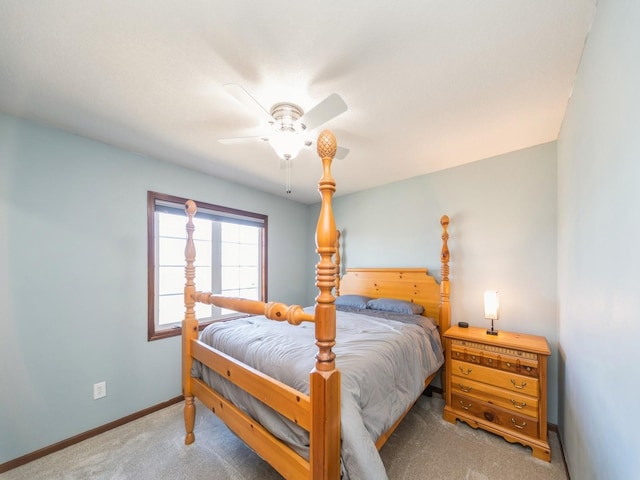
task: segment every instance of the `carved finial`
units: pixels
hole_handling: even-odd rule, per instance
[[[329,130],[325,130],[320,133],[317,142],[317,149],[318,155],[322,158],[328,157],[333,159],[336,153],[337,147],[337,142],[335,137],[333,133]]]
[[[196,213],[197,207],[195,202],[191,200],[187,200],[185,204],[185,209],[186,213],[190,216],[192,216]]]

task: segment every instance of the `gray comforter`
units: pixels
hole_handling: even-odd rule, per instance
[[[354,480],[387,479],[385,469],[375,445],[377,438],[390,428],[423,391],[425,378],[438,369],[443,363],[443,355],[437,328],[432,320],[421,316],[383,315],[391,318],[378,318],[370,315],[381,315],[367,310],[367,315],[350,311],[338,311],[335,352],[337,368],[341,371],[341,408],[342,464],[343,478]],[[314,325],[308,322],[295,326],[258,317],[249,317],[230,321],[213,323],[201,332],[200,340],[304,393],[309,394],[309,373],[314,367],[317,348],[315,344]],[[309,437],[306,431],[277,414],[271,409],[197,362],[193,362],[192,375],[200,378],[308,459]],[[313,312],[313,307],[307,307],[307,311]]]

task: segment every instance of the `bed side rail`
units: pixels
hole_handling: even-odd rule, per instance
[[[310,479],[310,462],[299,455],[290,447],[278,439],[234,405],[206,385],[202,380],[193,379],[193,392],[202,403],[216,414],[225,424],[262,458],[268,459],[269,463],[285,478],[296,479]]]
[[[198,340],[193,340],[191,346],[193,358],[199,361],[223,377],[290,420],[308,431],[311,427],[310,414],[311,416],[310,397],[234,358]]]

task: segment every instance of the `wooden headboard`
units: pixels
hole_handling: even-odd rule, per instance
[[[347,268],[345,273],[336,285],[336,295],[354,294],[377,298],[385,297],[409,301],[423,306],[425,310],[423,315],[438,320],[441,337],[450,326],[449,281],[449,252],[447,243],[449,236],[447,230],[450,218],[443,215],[440,222],[442,227],[441,272],[441,280],[439,284],[426,268]],[[339,255],[335,262],[339,265]]]
[[[422,305],[425,309],[424,315],[438,320],[440,303],[440,286],[425,268],[349,268],[341,279],[340,290],[340,295],[354,294],[377,298],[391,298],[403,300]]]

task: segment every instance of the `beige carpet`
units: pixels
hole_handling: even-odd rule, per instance
[[[0,480],[99,479],[171,480],[177,479],[204,480],[268,480],[281,478],[273,469],[258,457],[238,439],[211,413],[199,403],[196,424],[196,443],[185,447],[182,404],[178,404],[0,475]],[[552,462],[548,463],[532,457],[530,449],[516,444],[509,444],[499,437],[480,430],[475,430],[461,423],[453,425],[442,420],[443,400],[439,395],[420,399],[380,452],[391,480],[433,479],[488,480],[567,480],[557,435],[551,431]]]

